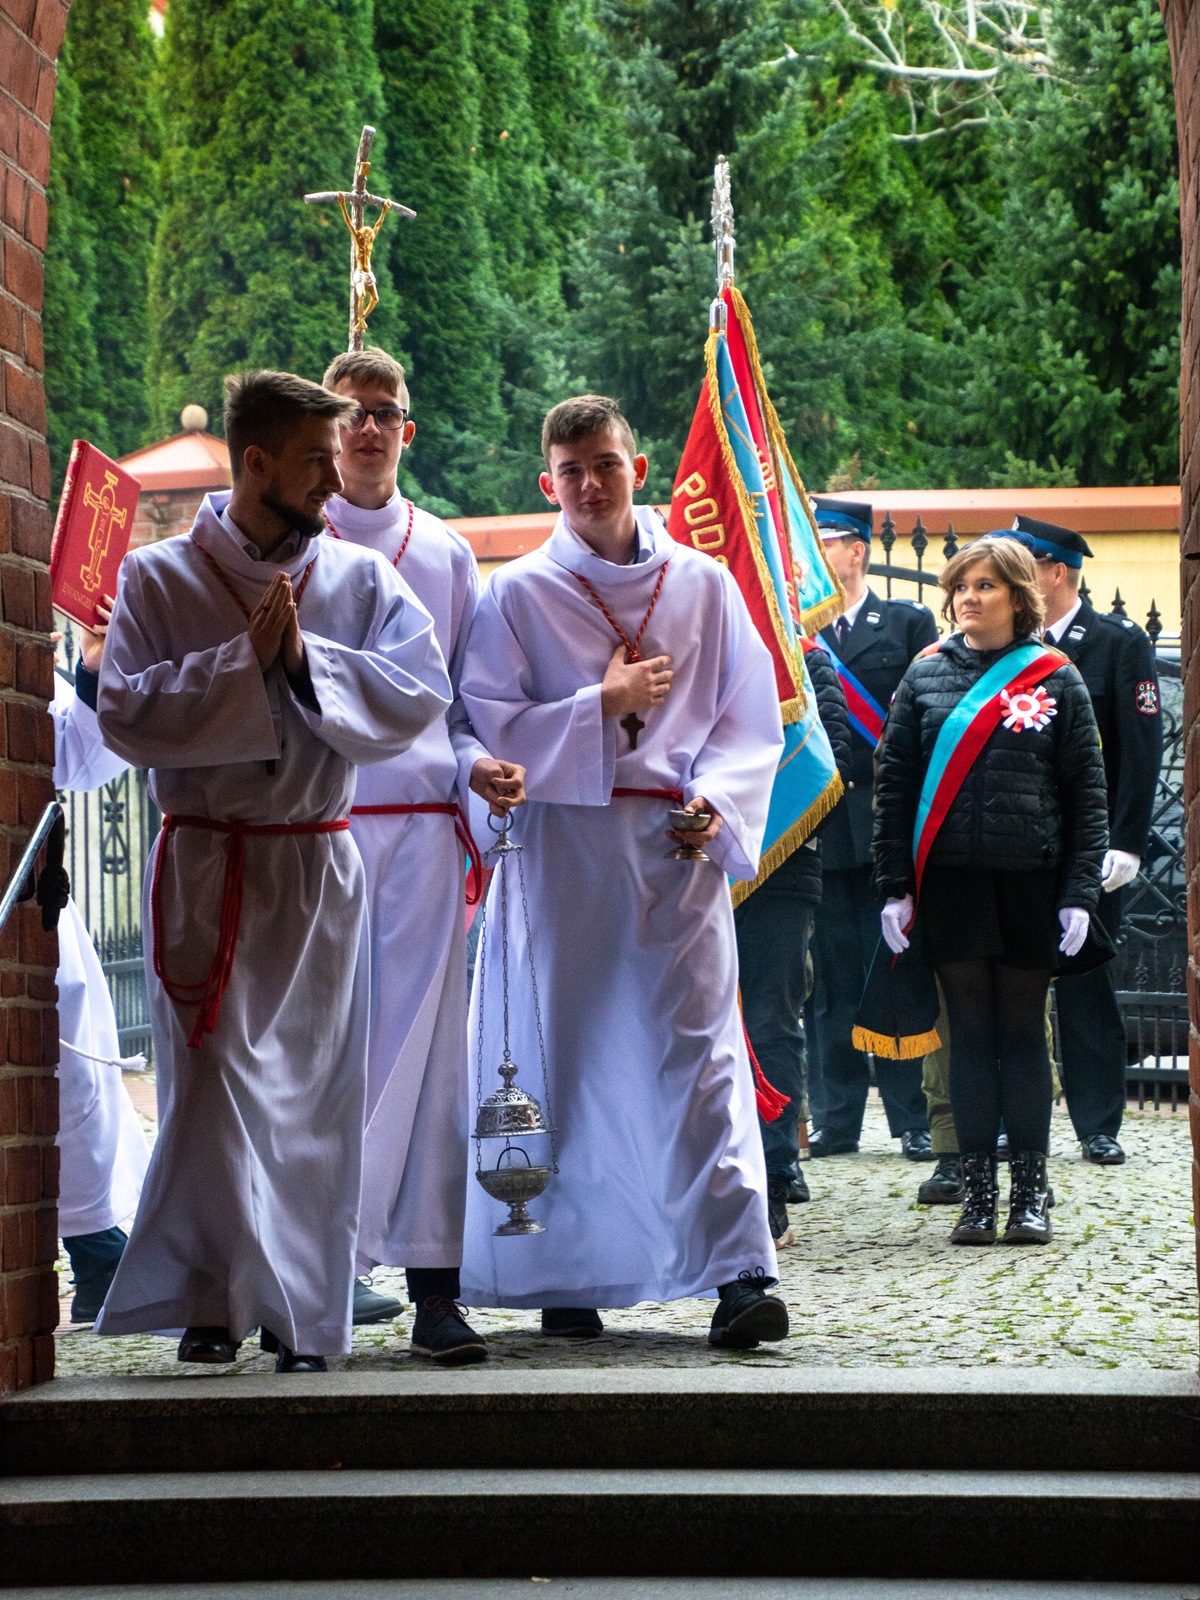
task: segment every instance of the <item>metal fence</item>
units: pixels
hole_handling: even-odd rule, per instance
[[[98,952],[114,1004],[122,1056],[142,1053],[152,1062],[153,1052],[142,953],[141,895],[146,861],[161,818],[149,795],[146,771],[131,768],[111,783],[91,793],[65,793],[60,796],[67,818],[66,864],[74,898]],[[72,680],[77,645],[70,627],[64,632],[63,649],[69,670],[63,675]]]
[[[1184,728],[1179,637],[1164,635],[1157,606],[1153,601],[1144,626],[1156,649],[1164,725],[1164,756],[1157,786],[1149,847],[1136,880],[1128,889],[1115,969],[1118,999],[1126,1029],[1128,1089],[1140,1106],[1179,1108],[1187,1105],[1188,1081],[1187,927],[1183,821],[1184,811],[1183,780]],[[930,566],[925,565],[933,543],[919,516],[909,539],[911,562],[888,514],[878,537],[885,559],[871,564],[870,580],[890,598],[921,598],[925,587],[936,587],[941,566],[961,547],[951,524]],[[1118,589],[1108,610],[1122,617],[1128,612]],[[1088,598],[1086,582],[1080,592]]]

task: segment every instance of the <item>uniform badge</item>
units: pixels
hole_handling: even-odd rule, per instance
[[[1159,710],[1158,685],[1152,680],[1139,682],[1136,686],[1135,693],[1135,702],[1137,710],[1143,714],[1152,716],[1158,714]]]
[[[1000,696],[1005,728],[1016,731],[1040,730],[1045,728],[1056,713],[1057,708],[1056,701],[1048,696],[1044,688],[1039,685],[1032,689],[1011,694],[1007,689],[1002,691]]]
[[[880,614],[873,612],[867,614],[867,622],[872,625],[879,626],[882,620]]]
[[[1085,634],[1085,629],[1081,626],[1076,625],[1069,630],[1068,634],[1068,638],[1075,642],[1082,640]]]

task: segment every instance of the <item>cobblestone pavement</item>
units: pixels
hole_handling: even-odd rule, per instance
[[[1187,1115],[1130,1111],[1121,1136],[1130,1158],[1123,1168],[1100,1168],[1083,1163],[1064,1110],[1055,1111],[1051,1144],[1054,1238],[1047,1247],[963,1249],[947,1242],[957,1208],[916,1206],[916,1187],[932,1167],[906,1162],[888,1136],[881,1106],[871,1103],[860,1153],[806,1164],[814,1201],[790,1211],[797,1244],[781,1253],[782,1292],[792,1312],[792,1335],[786,1342],[745,1353],[712,1352],[704,1341],[713,1302],[697,1299],[604,1313],[608,1336],[588,1343],[543,1339],[534,1313],[493,1311],[472,1313],[472,1323],[488,1335],[493,1361],[532,1367],[702,1366],[730,1360],[762,1366],[926,1366],[932,1364],[1196,1369],[1197,1296]],[[63,1327],[59,1334],[57,1372],[64,1376],[176,1371],[173,1341],[149,1337],[98,1339],[87,1329]],[[353,1354],[330,1365],[379,1373],[408,1367],[409,1312],[395,1323],[356,1330]],[[266,1370],[272,1362],[248,1344],[235,1367],[189,1370],[225,1374]],[[374,1286],[403,1298],[403,1274],[379,1271]]]

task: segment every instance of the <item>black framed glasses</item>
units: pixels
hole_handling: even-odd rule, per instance
[[[408,417],[408,410],[394,405],[384,405],[369,409],[359,405],[342,423],[349,431],[357,432],[362,430],[368,418],[374,418],[376,427],[382,432],[397,431],[403,427]]]

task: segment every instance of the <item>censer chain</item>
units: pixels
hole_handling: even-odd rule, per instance
[[[543,1081],[545,1113],[550,1138],[552,1170],[555,1175],[559,1172],[554,1118],[549,1093],[547,1057],[533,951],[531,925],[521,853],[518,848],[516,865],[528,954],[532,997]],[[507,968],[505,975],[507,983]]]

